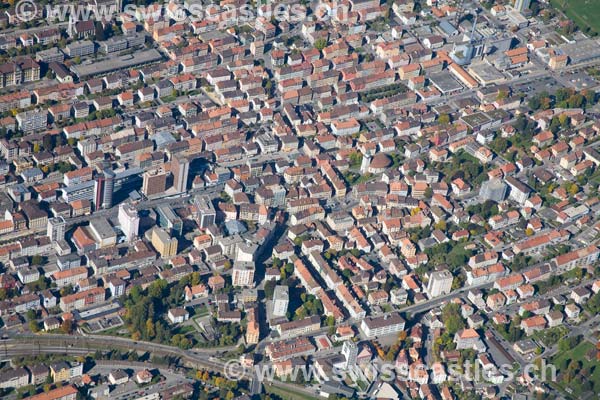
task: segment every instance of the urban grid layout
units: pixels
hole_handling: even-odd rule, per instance
[[[0,5],[0,399],[7,400],[202,400],[419,399],[594,400],[600,391],[600,0],[1,0]]]

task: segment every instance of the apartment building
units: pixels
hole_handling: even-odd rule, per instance
[[[398,333],[403,330],[405,326],[405,322],[399,313],[391,313],[375,317],[368,317],[362,320],[360,328],[367,338],[372,338]]]

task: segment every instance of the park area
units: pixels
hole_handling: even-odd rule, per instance
[[[597,33],[600,33],[600,1],[596,0],[550,0],[551,4],[557,9],[565,13],[578,26],[583,30],[588,27]]]
[[[597,360],[597,351],[594,345],[588,341],[584,340],[569,351],[561,351],[552,360],[552,364],[554,364],[558,370],[558,378],[555,385],[565,393],[578,399],[587,398],[590,393],[598,393],[600,390],[600,371]]]

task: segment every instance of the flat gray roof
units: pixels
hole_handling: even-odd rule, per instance
[[[273,300],[289,300],[289,290],[288,286],[278,285],[274,288]]]
[[[90,221],[90,225],[102,240],[110,238],[116,236],[115,232],[113,228],[109,223],[107,219],[103,218],[101,218]]]
[[[443,93],[450,93],[456,91],[462,90],[463,87],[447,70],[442,72],[430,75],[429,79],[434,85],[439,90]]]
[[[564,53],[568,55],[571,60],[572,64],[582,63],[596,59],[600,57],[600,44],[598,40],[593,39],[581,40],[574,43],[568,43],[559,47]]]
[[[470,65],[469,71],[475,74],[477,78],[481,78],[483,84],[488,84],[491,82],[499,81],[505,79],[504,75],[493,66],[485,62],[481,63],[475,64]]]
[[[148,50],[140,51],[133,54],[128,54],[123,56],[109,57],[98,62],[84,65],[72,65],[70,70],[80,78],[103,75],[119,70],[159,61],[163,59],[162,55],[155,49],[150,49]]]

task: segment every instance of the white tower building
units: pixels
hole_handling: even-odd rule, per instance
[[[121,229],[125,235],[128,242],[130,242],[136,238],[138,234],[139,230],[139,225],[140,219],[137,211],[135,207],[130,203],[122,203],[119,207],[118,215],[118,219]]]

